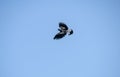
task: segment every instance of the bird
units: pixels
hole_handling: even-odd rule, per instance
[[[56,34],[53,39],[55,39],[53,40],[57,39],[55,40],[63,38],[66,34],[70,35],[73,34],[73,30],[68,28],[68,27],[65,23],[61,22],[59,22],[59,30],[58,28],[59,33]]]

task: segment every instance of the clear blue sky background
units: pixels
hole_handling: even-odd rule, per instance
[[[0,0],[0,77],[120,77],[120,0]],[[58,32],[57,30],[59,22],[65,22],[68,26],[74,30],[74,34],[70,36],[67,36],[62,39],[58,40],[53,40],[54,35]]]

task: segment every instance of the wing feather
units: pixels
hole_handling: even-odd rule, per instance
[[[60,21],[59,26],[62,30],[68,30],[68,28],[66,24],[61,22]]]
[[[67,33],[60,32],[56,34],[54,38],[55,39],[59,39],[63,38],[66,34]]]

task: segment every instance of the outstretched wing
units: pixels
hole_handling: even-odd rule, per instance
[[[65,32],[61,32],[57,33],[54,37],[54,39],[59,39],[63,38],[66,34]]]
[[[61,29],[62,30],[68,30],[68,29],[67,25],[61,22],[60,21],[59,26]]]

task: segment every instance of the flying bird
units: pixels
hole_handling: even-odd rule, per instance
[[[73,34],[73,30],[68,28],[66,24],[62,22],[60,22],[59,25],[59,30],[58,28],[59,33],[56,34],[53,39],[59,39],[63,38],[66,34],[70,35]]]

